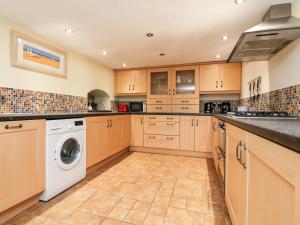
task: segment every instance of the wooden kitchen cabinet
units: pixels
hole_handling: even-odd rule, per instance
[[[172,91],[172,69],[170,68],[156,68],[154,69],[148,69],[147,72],[147,98],[154,99],[171,99]]]
[[[108,142],[109,141],[108,136],[108,130],[109,124],[108,117],[88,117],[86,119],[87,131],[86,129],[87,149],[86,157],[87,161],[87,168],[88,168],[96,164],[104,159],[109,155]]]
[[[211,138],[212,142],[212,149],[211,147],[212,152],[212,156],[214,161],[215,167],[217,170],[218,168],[218,161],[217,156],[218,140],[218,119],[217,119],[213,117],[212,120],[211,126],[212,136]]]
[[[226,124],[226,149],[226,161],[225,184],[225,198],[230,216],[233,224],[236,225],[246,225],[247,199],[247,168],[244,167],[239,159],[242,158],[241,151],[244,145],[247,145],[246,132],[232,125]],[[247,157],[244,153],[244,159]]]
[[[131,118],[131,138],[130,145],[136,147],[143,147],[144,143],[143,138],[144,140],[144,116],[142,115],[132,115]]]
[[[117,71],[115,75],[115,94],[116,96],[121,95],[146,95],[147,91],[147,83],[146,76],[147,78],[146,70],[129,70],[125,71]]]
[[[219,91],[220,73],[220,65],[218,64],[211,64],[209,65],[200,65],[200,83],[199,88],[200,86],[200,92],[214,92]]]
[[[0,177],[1,181],[0,190],[0,212],[2,212],[9,208],[30,198],[43,191],[45,186],[45,120],[37,120],[29,121],[0,122]]]
[[[248,190],[248,225],[254,225],[258,224],[269,225],[296,225],[300,224],[300,170],[300,155],[290,150],[248,132],[249,167]]]
[[[180,150],[190,151],[194,151],[195,149],[195,120],[194,116],[180,116]]]
[[[195,151],[202,152],[211,152],[211,117],[209,116],[198,116],[196,117],[195,118]]]
[[[128,115],[120,116],[100,116],[90,117],[86,118],[87,128],[87,168],[88,168],[111,156],[128,147],[130,143],[130,116]]]
[[[242,67],[240,63],[231,63],[227,64],[216,64],[204,65],[200,65],[200,85],[199,83],[200,89],[200,93],[213,93],[218,92],[235,93],[239,93],[241,90],[241,77],[242,71],[241,67]]]
[[[242,74],[241,64],[239,63],[231,63],[227,64],[221,64],[220,67],[220,87],[222,91],[229,92],[240,92],[241,90],[241,72]]]
[[[173,98],[199,98],[199,66],[184,66],[182,67],[176,67],[172,68],[172,94]]]

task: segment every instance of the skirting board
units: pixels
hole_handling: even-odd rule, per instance
[[[168,149],[154,148],[142,147],[130,147],[129,149],[130,151],[139,152],[151,153],[160,154],[172,155],[181,156],[191,157],[208,158],[212,158],[212,154],[207,152],[208,153],[204,152],[187,151]]]
[[[37,203],[38,203],[39,199],[39,194],[38,194],[20,203],[19,204],[12,207],[0,213],[0,224],[2,224],[20,213],[31,206]]]

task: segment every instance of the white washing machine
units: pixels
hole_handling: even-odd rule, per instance
[[[68,188],[86,177],[86,126],[85,119],[81,118],[77,119],[50,120],[46,121],[46,188],[40,197],[40,200],[47,201]]]

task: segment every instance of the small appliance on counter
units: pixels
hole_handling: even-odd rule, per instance
[[[230,104],[229,102],[222,102],[222,104],[221,108],[222,106],[221,111],[222,113],[226,113],[231,111]]]
[[[145,106],[144,102],[140,101],[142,102],[130,102],[129,105],[129,111],[132,112],[144,112],[145,108]]]
[[[204,112],[207,113],[212,113],[213,112],[214,104],[215,103],[209,102],[208,102],[204,104]]]
[[[129,110],[129,109],[128,105],[120,104],[118,107],[118,112],[128,112]]]

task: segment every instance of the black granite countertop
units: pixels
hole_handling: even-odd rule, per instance
[[[137,113],[123,112],[83,112],[81,113],[56,113],[34,114],[0,114],[0,121],[10,121],[29,120],[44,119],[48,120],[61,119],[76,118],[98,116],[128,115],[181,115],[204,116],[213,116],[226,122],[241,128],[247,131],[272,141],[297,152],[300,153],[300,118],[281,119],[281,118],[276,119],[256,118],[241,118],[233,117],[228,115],[200,113],[149,113],[141,112]]]
[[[83,112],[79,113],[56,113],[34,114],[25,113],[9,114],[0,114],[0,121],[10,121],[31,120],[43,119],[50,120],[58,119],[79,118],[84,117],[101,116],[125,115],[127,114],[130,115],[148,115],[146,114],[153,115],[185,115],[206,116],[210,116],[213,114],[201,113],[155,113],[139,112],[135,113],[131,112]]]
[[[228,123],[236,126],[254,134],[260,136],[290,149],[300,154],[300,118],[239,118],[226,115],[215,115],[215,117]]]

